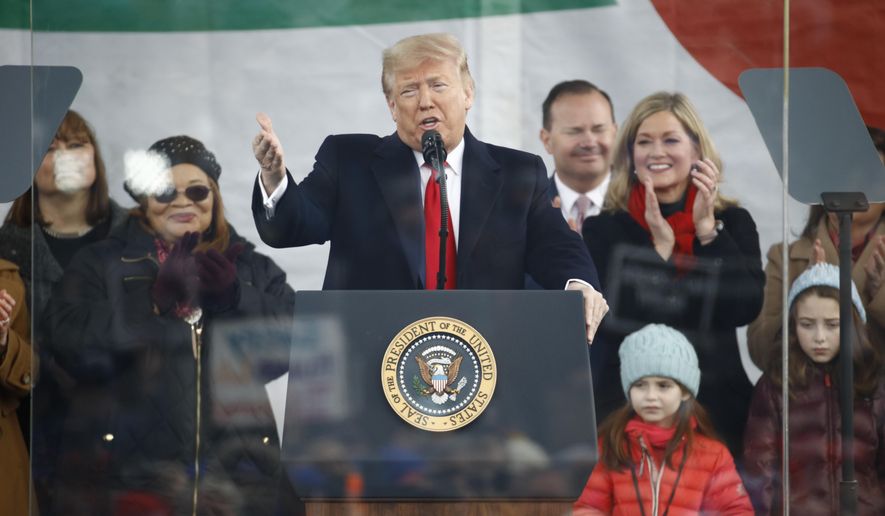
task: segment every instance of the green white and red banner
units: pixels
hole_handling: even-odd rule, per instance
[[[122,156],[126,149],[144,148],[165,135],[188,134],[202,140],[216,153],[223,168],[221,184],[229,218],[240,232],[258,242],[248,207],[256,168],[249,144],[256,131],[255,112],[269,113],[286,149],[288,166],[299,179],[310,170],[316,149],[326,134],[350,132],[389,133],[395,130],[380,89],[380,51],[404,36],[428,32],[452,32],[465,44],[477,85],[477,98],[467,122],[482,140],[539,153],[553,167],[537,137],[541,123],[540,105],[550,87],[561,80],[584,78],[610,92],[620,121],[641,97],[658,90],[681,90],[694,101],[725,159],[725,192],[739,199],[752,213],[759,226],[763,249],[781,238],[780,179],[736,86],[738,74],[746,68],[783,65],[783,2],[761,0],[475,0],[444,2],[326,0],[321,2],[266,0],[65,1],[59,0],[11,0],[0,11],[0,64],[74,65],[83,71],[85,81],[73,107],[94,124],[107,164],[114,198],[129,202],[122,188]],[[791,66],[824,66],[839,72],[846,80],[868,124],[885,126],[885,44],[885,2],[878,0],[792,0],[791,23]],[[325,264],[325,247],[278,251],[262,247],[285,267],[296,289],[319,289]],[[793,205],[793,227],[803,224],[805,207]]]

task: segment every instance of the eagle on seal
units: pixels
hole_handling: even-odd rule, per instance
[[[442,364],[437,363],[432,365],[428,364],[421,355],[416,355],[415,357],[418,364],[422,380],[428,386],[420,391],[420,395],[429,395],[435,393],[439,395],[445,394],[454,395],[458,394],[459,390],[450,387],[457,379],[460,366],[464,356],[457,356],[449,366],[447,372]]]

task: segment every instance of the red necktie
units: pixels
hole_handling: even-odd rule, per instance
[[[425,289],[432,290],[437,289],[437,275],[439,268],[439,250],[440,238],[439,233],[441,224],[440,201],[440,189],[439,184],[434,178],[436,174],[431,170],[431,176],[428,180],[425,191],[424,206],[425,230],[425,265],[426,269]],[[451,216],[449,215],[447,222],[448,235],[446,241],[446,278],[445,289],[456,289],[456,255],[455,236]]]

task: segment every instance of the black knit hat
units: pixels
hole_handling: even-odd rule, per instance
[[[151,145],[147,152],[147,156],[154,156],[154,160],[166,161],[167,167],[157,167],[155,162],[151,160],[145,166],[145,161],[137,156],[138,152],[126,157],[126,179],[124,183],[124,189],[137,201],[146,195],[159,193],[156,185],[162,185],[165,181],[159,176],[166,173],[167,169],[179,164],[185,163],[195,165],[217,183],[221,172],[221,168],[212,152],[207,149],[202,142],[186,135],[179,135],[160,140]]]
[[[185,163],[192,164],[198,167],[217,183],[221,172],[221,168],[212,152],[207,149],[202,142],[186,135],[181,135],[167,138],[157,141],[147,149],[165,155],[169,160],[171,166]]]

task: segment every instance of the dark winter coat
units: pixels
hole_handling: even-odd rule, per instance
[[[62,278],[63,268],[53,256],[43,232],[36,226],[22,228],[8,222],[0,228],[0,257],[8,260],[19,266],[26,287],[28,299],[32,302],[32,316],[34,320],[40,320],[43,309],[48,301],[55,285]],[[111,199],[109,213],[111,230],[123,224],[128,217],[127,210],[121,207]]]
[[[35,355],[40,355],[39,372],[29,398],[24,399],[18,409],[18,415],[26,440],[31,437],[30,447],[36,493],[41,503],[41,514],[52,516],[51,494],[45,491],[45,480],[53,474],[52,463],[57,455],[61,430],[60,425],[68,403],[67,397],[74,382],[57,364],[43,353],[39,322],[55,285],[62,278],[63,267],[55,257],[43,232],[37,225],[21,227],[7,221],[0,229],[0,257],[18,265],[24,285],[35,333],[31,337]],[[125,222],[128,217],[127,210],[111,199],[109,203],[108,225],[111,231]],[[32,429],[30,423],[32,419],[37,422]]]
[[[841,425],[838,389],[822,366],[813,366],[806,388],[795,389],[789,403],[790,444],[789,448],[790,506],[791,513],[811,516],[839,514],[839,484],[841,480]],[[783,421],[781,389],[765,374],[755,387],[745,434],[744,460],[746,485],[759,515],[782,514],[781,481],[782,448],[781,429]],[[854,410],[854,445],[855,477],[858,482],[858,515],[885,515],[885,382],[881,382],[874,396],[856,400]]]
[[[93,514],[104,514],[121,495],[135,491],[156,493],[180,511],[190,513],[190,498],[195,472],[195,460],[199,463],[201,505],[217,504],[240,508],[244,514],[271,512],[266,503],[274,498],[261,489],[274,489],[280,473],[279,443],[263,384],[271,379],[252,367],[245,376],[214,369],[212,359],[225,339],[213,339],[230,331],[289,321],[294,307],[294,292],[286,282],[285,273],[269,258],[254,251],[250,243],[236,261],[239,294],[236,306],[221,312],[204,311],[202,333],[179,317],[156,315],[150,292],[159,267],[153,239],[133,217],[106,240],[84,248],[72,259],[47,308],[47,347],[55,359],[77,380],[81,393],[92,393],[88,399],[72,400],[62,447],[62,462],[77,463],[76,457],[93,462],[88,470],[94,496],[81,495],[79,499],[95,501]],[[225,413],[226,408],[216,398],[235,389],[253,403],[235,414]],[[83,469],[60,467],[59,480],[63,489],[82,484]],[[242,359],[247,368],[251,358],[246,347]],[[232,243],[245,241],[233,233]]]
[[[596,380],[596,414],[599,421],[625,402],[619,376],[618,347],[625,336],[649,323],[667,324],[683,332],[693,344],[698,355],[701,377],[698,401],[708,409],[718,435],[722,437],[735,457],[740,457],[743,431],[752,387],[742,366],[735,329],[753,320],[759,312],[762,302],[765,276],[762,269],[758,235],[754,221],[745,209],[732,207],[716,213],[716,219],[722,221],[723,228],[712,242],[702,247],[695,237],[693,251],[698,263],[689,271],[677,270],[673,258],[666,262],[654,251],[651,236],[626,211],[603,211],[600,215],[586,219],[583,228],[583,236],[597,269],[610,310],[602,324],[600,342],[606,349],[592,350],[591,359],[603,362],[593,369],[604,376]]]

